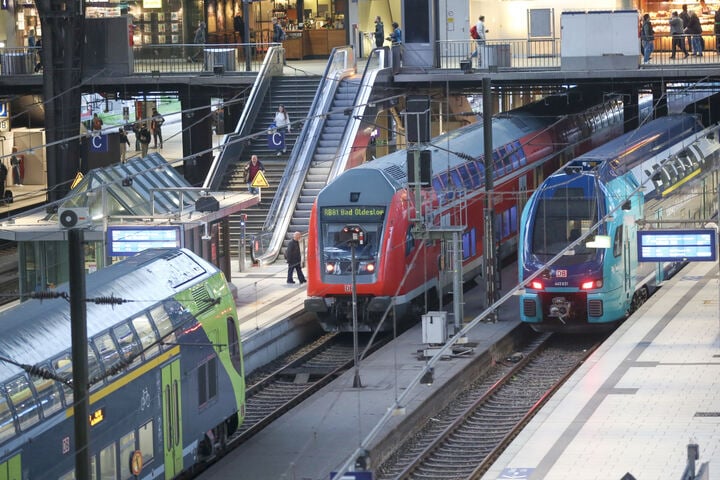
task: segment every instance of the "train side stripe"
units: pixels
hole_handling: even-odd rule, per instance
[[[90,395],[90,405],[98,401],[125,386],[139,377],[178,355],[180,351],[179,345],[174,347],[140,366],[109,385]],[[66,411],[66,418],[73,416],[74,411],[74,407],[69,407]]]
[[[666,196],[696,176],[703,172],[701,169],[697,169],[692,173],[667,189],[662,191],[662,196]]]

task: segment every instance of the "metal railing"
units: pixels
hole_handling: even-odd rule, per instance
[[[0,75],[17,75],[38,73],[35,70],[40,61],[39,56],[40,48],[36,47],[20,47],[18,48],[4,48],[0,49]]]
[[[281,46],[277,43],[241,43],[237,44],[202,44],[145,45],[133,47],[133,74],[171,74],[201,72],[213,72],[215,67],[222,67],[224,73],[241,72],[258,72],[262,66],[266,55],[273,46]],[[248,69],[248,55],[250,60]]]

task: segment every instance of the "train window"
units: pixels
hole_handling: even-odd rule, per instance
[[[135,478],[130,469],[133,454],[135,450],[135,431],[131,431],[131,432],[121,437],[119,442],[120,474],[120,480],[126,480],[133,479]]]
[[[116,480],[117,476],[116,459],[116,445],[113,443],[102,449],[99,455],[100,472],[99,479],[102,480]]]
[[[157,343],[157,336],[148,318],[144,314],[133,319],[132,322],[134,328],[140,340],[145,358],[149,358],[158,354],[159,350]]]
[[[198,406],[202,407],[217,396],[217,358],[215,357],[198,367]]]
[[[520,141],[515,141],[513,144],[513,148],[515,151],[518,158],[519,163],[521,166],[526,165],[527,161],[523,150]]]
[[[39,419],[38,407],[29,384],[25,376],[20,376],[6,383],[5,386],[7,395],[14,407],[20,430],[25,430],[37,423]]]
[[[462,164],[457,169],[452,172],[453,179],[457,184],[458,186],[462,186],[468,189],[472,189],[472,184],[470,180],[469,175],[467,171]]]
[[[161,340],[168,340],[165,338],[173,333],[173,326],[171,321],[165,309],[162,305],[158,305],[158,306],[152,309],[150,313],[153,320],[160,336]]]
[[[502,176],[505,174],[505,170],[502,158],[499,156],[497,151],[496,151],[494,152],[493,153],[493,158],[495,175],[498,177]]]
[[[55,380],[39,378],[33,378],[33,382],[37,396],[43,412],[43,414],[46,418],[61,409],[62,405],[61,399],[62,395],[59,388],[56,384]]]
[[[455,185],[455,188],[459,189],[465,186],[465,182],[463,180],[460,176],[460,172],[456,170],[451,170],[450,175],[452,178]]]
[[[232,364],[237,373],[243,375],[241,346],[235,319],[231,316],[227,316],[227,323],[229,351]]]
[[[620,227],[618,227],[615,234],[613,249],[613,253],[615,257],[619,257],[621,255],[622,251],[623,229]]]
[[[513,233],[517,232],[518,228],[517,210],[517,206],[513,206],[509,211],[509,217],[510,229],[512,233]]]
[[[58,377],[69,380],[72,380],[72,362],[70,353],[67,352],[51,361],[51,365]],[[73,391],[71,387],[64,383],[62,384],[63,392],[65,396],[65,405],[68,406],[73,404]]]
[[[139,444],[139,448],[142,454],[142,464],[145,466],[149,464],[154,458],[153,428],[153,421],[151,420],[139,428],[138,432]]]
[[[120,361],[120,354],[109,332],[104,333],[96,336],[93,340],[93,342],[101,360],[106,370],[115,365]],[[93,378],[92,374],[89,378]]]
[[[469,232],[464,233],[462,238],[463,244],[463,260],[468,258],[477,254],[476,229],[472,228]]]
[[[123,323],[113,328],[113,332],[116,340],[120,348],[120,352],[124,359],[131,361],[134,366],[135,366],[140,362],[142,349],[139,341],[128,323]]]
[[[507,210],[502,213],[503,220],[502,229],[502,238],[506,238],[510,235],[511,227],[510,218],[510,214],[509,210]]]
[[[88,371],[90,382],[90,390],[97,389],[103,382],[103,372],[102,367],[91,344],[88,344]]]
[[[10,438],[15,434],[15,427],[11,410],[4,393],[0,391],[0,443],[1,443]]]
[[[476,188],[480,186],[481,182],[480,181],[480,174],[478,170],[477,166],[475,162],[470,162],[465,165],[469,171],[472,188]]]

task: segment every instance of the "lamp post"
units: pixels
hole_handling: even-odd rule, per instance
[[[353,331],[354,368],[353,388],[362,388],[359,372],[359,360],[357,312],[357,294],[355,249],[357,245],[364,245],[365,234],[361,227],[357,225],[346,225],[342,231],[343,240],[350,245],[351,251],[351,278]]]

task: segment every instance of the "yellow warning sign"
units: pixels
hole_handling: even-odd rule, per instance
[[[84,177],[82,173],[80,172],[78,172],[70,187],[72,189],[73,189],[82,181]]]
[[[258,171],[253,180],[251,184],[252,187],[259,188],[265,188],[269,187],[269,185],[262,171]]]

